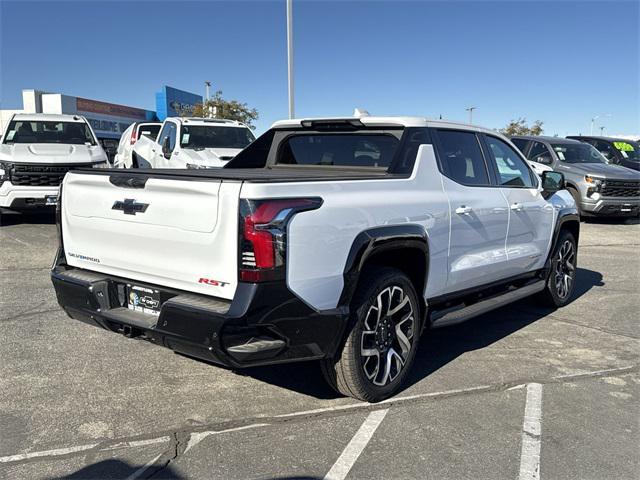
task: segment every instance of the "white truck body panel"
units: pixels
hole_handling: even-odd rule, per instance
[[[63,242],[69,265],[131,279],[228,299],[232,299],[237,285],[237,218],[240,183],[213,181],[183,181],[171,179],[149,179],[144,189],[123,189],[110,183],[109,176],[74,173],[69,173],[64,180],[62,201],[64,205],[62,220]],[[148,205],[144,214],[126,214],[121,210],[112,209],[115,203],[128,199]],[[219,285],[199,282],[200,278],[215,279]]]

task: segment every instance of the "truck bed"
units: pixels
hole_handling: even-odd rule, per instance
[[[391,174],[387,173],[386,169],[376,169],[368,168],[364,169],[332,167],[328,168],[302,167],[276,167],[274,168],[242,168],[190,169],[92,169],[84,168],[76,170],[82,173],[104,175],[112,175],[124,177],[153,177],[185,179],[189,178],[198,179],[207,179],[227,181],[241,181],[259,183],[270,183],[312,181],[369,180],[387,178],[405,178],[409,175]]]

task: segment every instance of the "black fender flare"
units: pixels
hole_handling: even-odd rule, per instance
[[[544,278],[546,278],[551,268],[551,261],[553,253],[557,246],[560,234],[563,228],[573,223],[579,235],[576,238],[576,244],[579,240],[580,222],[580,218],[578,210],[576,207],[563,207],[558,213],[558,215],[554,229],[550,248],[543,271],[544,271]]]
[[[393,225],[370,228],[359,233],[355,238],[350,249],[343,272],[343,289],[338,304],[342,307],[349,307],[359,281],[362,270],[368,259],[383,252],[408,248],[421,250],[425,257],[425,268],[424,285],[426,286],[429,267],[429,251],[428,238],[424,227],[414,224]],[[417,292],[420,302],[424,305],[423,291]]]

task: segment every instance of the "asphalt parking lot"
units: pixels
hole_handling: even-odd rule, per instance
[[[168,350],[100,330],[67,318],[58,306],[47,274],[56,246],[55,226],[50,216],[4,217],[0,235],[0,479],[98,478],[314,478],[555,479],[637,479],[639,470],[640,420],[640,224],[615,221],[582,224],[575,301],[554,313],[527,299],[459,326],[434,332],[423,338],[410,381],[399,396],[372,406],[336,396],[322,381],[318,365],[310,363],[234,372],[174,354]]]

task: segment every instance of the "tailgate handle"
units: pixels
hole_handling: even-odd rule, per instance
[[[110,183],[118,187],[127,188],[131,188],[144,189],[147,181],[149,177],[136,175],[135,176],[129,175],[110,175],[109,179]]]

